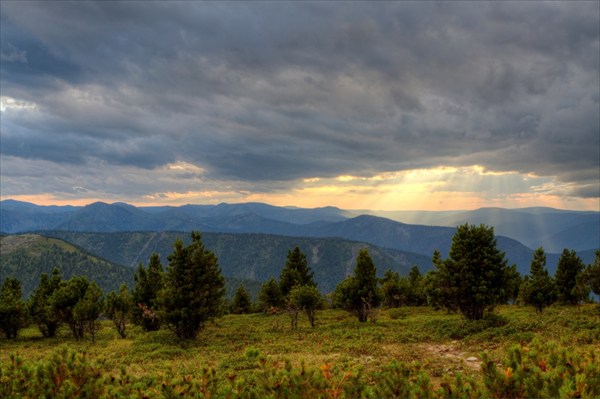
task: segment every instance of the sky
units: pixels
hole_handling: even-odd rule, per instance
[[[407,2],[314,1],[298,2],[67,2],[1,1],[1,66],[0,197],[42,204],[85,204],[97,201],[152,205],[206,204],[252,202],[305,207],[336,206],[346,209],[399,210],[437,210],[541,206],[580,210],[600,210],[600,5],[598,1],[554,2]]]

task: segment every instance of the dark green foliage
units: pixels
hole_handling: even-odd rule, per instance
[[[126,324],[130,316],[132,308],[132,301],[131,296],[125,284],[122,284],[118,293],[114,292],[110,292],[107,296],[106,300],[104,313],[106,317],[112,320],[121,338],[126,338],[127,334],[126,329]]]
[[[432,256],[432,263],[435,268],[427,273],[423,281],[423,285],[427,300],[428,305],[436,309],[445,308],[451,311],[456,311],[457,309],[450,297],[452,291],[448,289],[444,285],[440,284],[442,280],[444,270],[444,262],[439,251],[435,250]]]
[[[145,331],[155,331],[159,329],[161,325],[157,312],[158,303],[157,300],[159,291],[163,288],[163,270],[160,258],[157,253],[153,253],[150,257],[149,264],[147,270],[140,262],[134,276],[135,284],[132,294],[133,309],[132,310],[132,316],[134,323],[142,326]]]
[[[381,280],[381,289],[383,298],[382,302],[385,307],[392,308],[401,307],[404,303],[404,299],[405,291],[401,285],[402,281],[398,273],[390,270],[387,270]]]
[[[381,286],[384,306],[390,308],[404,306],[418,306],[425,305],[427,301],[425,294],[424,283],[424,279],[417,266],[413,266],[407,277],[400,277],[398,273],[388,270],[381,281]]]
[[[298,246],[296,246],[293,251],[288,251],[286,263],[281,272],[280,279],[280,289],[283,296],[287,297],[294,286],[299,285],[309,285],[316,286],[313,279],[313,273],[308,265],[306,255],[303,254]]]
[[[237,289],[234,295],[231,306],[231,313],[236,314],[247,314],[251,312],[252,302],[250,296],[246,290],[243,284],[240,284]]]
[[[224,291],[224,280],[221,273],[216,256],[205,248],[199,232],[192,232],[192,243],[186,247],[180,239],[175,242],[173,253],[168,257],[169,263],[165,277],[165,285],[159,294],[160,316],[167,325],[180,339],[194,339],[204,326],[206,322],[215,318],[220,313]]]
[[[68,324],[74,337],[77,339],[83,339],[87,333],[91,335],[92,339],[95,339],[95,334],[98,328],[98,319],[103,308],[102,291],[98,285],[84,277],[75,276],[68,280],[61,282],[59,287],[52,295],[50,301],[53,312],[59,315],[61,320]]]
[[[564,249],[563,253],[560,256],[555,277],[558,293],[558,302],[565,304],[571,304],[575,305],[587,297],[587,293],[585,293],[581,286],[577,287],[578,277],[585,267],[584,263],[582,261],[577,255],[575,251]]]
[[[323,297],[317,288],[311,285],[304,285],[302,286],[295,286],[290,292],[289,299],[290,303],[294,308],[305,312],[312,328],[315,326],[315,318],[317,310],[323,309],[324,305]]]
[[[331,292],[345,276],[346,267],[350,267],[354,264],[356,254],[360,248],[368,248],[374,263],[383,265],[403,275],[407,274],[412,264],[417,264],[422,272],[432,267],[426,256],[338,238],[302,238],[263,234],[240,234],[203,232],[202,236],[204,244],[213,251],[219,260],[219,264],[225,277],[235,277],[239,279],[231,284],[228,297],[232,297],[239,283],[243,282],[250,294],[258,293],[259,289],[253,290],[248,280],[265,282],[271,277],[278,278],[290,249],[298,245],[307,256],[308,264],[314,272],[314,280],[322,292]],[[130,266],[134,272],[140,260],[146,262],[154,251],[159,253],[165,266],[166,258],[172,251],[173,243],[183,233],[171,232],[146,232],[96,233],[49,231],[43,233],[72,243],[102,258],[118,264]],[[182,238],[185,245],[191,244],[190,236]],[[105,290],[117,290],[118,285]]]
[[[259,306],[263,312],[267,312],[271,309],[275,310],[280,308],[284,305],[283,296],[277,282],[274,278],[270,278],[267,282],[262,285],[259,295]]]
[[[348,277],[339,284],[334,293],[334,303],[338,306],[356,315],[360,322],[366,322],[371,315],[372,317],[374,309],[381,303],[381,295],[377,286],[376,268],[366,248],[359,251],[356,261],[356,266],[353,275]]]
[[[418,267],[417,266],[413,266],[410,271],[408,277],[408,288],[406,304],[410,306],[421,306],[426,304],[426,298],[423,286],[423,281],[424,279]]]
[[[73,310],[73,317],[75,322],[83,326],[83,331],[91,336],[92,340],[95,340],[96,332],[100,327],[98,321],[104,307],[103,294],[102,290],[96,283],[91,282],[87,288],[83,297],[75,306]]]
[[[61,323],[60,315],[52,308],[50,299],[55,291],[59,288],[62,280],[59,273],[59,271],[56,267],[52,272],[51,278],[45,273],[41,274],[40,282],[38,286],[34,291],[29,301],[29,313],[31,318],[37,325],[40,331],[44,337],[54,337]]]
[[[0,260],[0,279],[7,277],[15,277],[21,281],[24,298],[29,297],[39,283],[42,273],[51,274],[53,269],[58,267],[63,278],[67,279],[73,276],[84,276],[95,282],[104,290],[108,291],[117,290],[122,283],[132,284],[134,269],[128,267],[112,263],[92,255],[79,248],[60,240],[33,235],[24,235],[20,236],[9,236],[1,238],[3,245],[8,241],[14,241],[14,245],[8,250],[3,250]]]
[[[6,337],[12,339],[16,338],[20,329],[25,326],[27,313],[26,310],[26,306],[22,299],[21,285],[19,280],[12,278],[6,278],[3,283],[0,289],[0,328]]]
[[[600,250],[595,251],[595,258],[594,263],[587,268],[586,273],[587,281],[591,289],[596,295],[600,295]]]
[[[540,314],[543,309],[556,301],[557,295],[556,286],[553,279],[549,274],[546,268],[546,256],[542,246],[535,251],[531,264],[529,276],[526,277],[521,286],[521,298],[523,303],[534,306]]]
[[[432,275],[433,286],[429,286],[429,295],[433,303],[452,311],[459,310],[466,318],[476,320],[482,318],[485,310],[491,310],[496,305],[503,302],[507,299],[509,269],[503,253],[497,249],[493,228],[482,225],[478,226],[465,224],[458,227],[453,237],[449,258],[443,261],[438,253],[434,253],[433,263],[436,268]]]
[[[514,304],[518,299],[521,286],[523,279],[517,269],[516,264],[508,267],[507,271],[507,275],[506,296],[503,302],[512,303]]]

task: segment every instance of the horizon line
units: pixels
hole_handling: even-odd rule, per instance
[[[106,200],[95,199],[79,204],[63,203],[67,201],[60,201],[57,203],[47,203],[43,204],[30,201],[26,201],[10,198],[0,199],[0,203],[7,201],[29,204],[41,207],[69,207],[82,208],[93,204],[100,203],[108,205],[122,204],[139,208],[151,208],[170,207],[175,208],[185,206],[208,206],[231,205],[258,204],[270,206],[277,208],[316,209],[333,208],[345,211],[361,212],[363,211],[388,213],[397,212],[466,212],[487,209],[518,210],[531,209],[548,209],[561,211],[578,212],[596,212],[600,213],[600,207],[598,210],[586,209],[585,210],[577,209],[558,208],[540,205],[540,206],[515,207],[485,206],[468,209],[447,209],[439,210],[417,209],[396,209],[392,210],[372,209],[358,209],[342,208],[332,205],[326,205],[315,207],[303,207],[295,205],[275,205],[265,202],[250,201],[248,202],[233,202],[205,203],[167,204],[131,203],[124,201],[119,201],[109,202]]]

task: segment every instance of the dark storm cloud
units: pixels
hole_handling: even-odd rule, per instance
[[[597,2],[439,2],[342,2],[272,3],[134,2],[2,2],[2,95],[34,104],[36,109],[8,110],[2,114],[2,155],[75,164],[97,162],[153,168],[180,160],[201,166],[211,178],[253,181],[282,181],[311,176],[371,175],[379,172],[446,165],[480,164],[494,171],[517,171],[555,177],[574,186],[575,195],[592,196],[600,174],[599,103],[599,12]]]

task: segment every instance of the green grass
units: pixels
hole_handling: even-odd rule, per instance
[[[333,364],[337,373],[350,372],[355,374],[376,375],[394,362],[418,363],[437,387],[446,377],[460,374],[481,380],[480,366],[483,351],[493,362],[500,363],[510,347],[518,343],[525,348],[531,343],[552,341],[600,355],[600,313],[597,305],[587,305],[580,307],[550,307],[540,315],[530,308],[502,305],[492,316],[480,321],[467,321],[463,317],[427,308],[402,308],[402,318],[389,311],[381,310],[376,323],[360,323],[350,315],[340,310],[328,310],[317,313],[317,326],[312,328],[301,314],[298,329],[291,329],[288,315],[228,315],[208,324],[194,341],[179,341],[167,328],[150,334],[130,324],[128,338],[121,340],[109,321],[103,321],[95,343],[88,340],[77,341],[70,337],[67,328],[60,329],[58,338],[44,339],[34,326],[23,329],[16,340],[0,339],[0,363],[9,364],[11,354],[18,354],[28,365],[51,359],[58,349],[66,347],[77,352],[85,352],[90,360],[102,365],[105,374],[117,375],[123,371],[139,380],[177,376],[196,375],[206,368],[213,369],[217,380],[225,381],[232,376],[250,381],[261,374],[261,359],[276,369],[283,369],[288,362],[292,368],[304,367],[320,371],[324,365]],[[478,357],[477,362],[466,362],[466,357]]]

